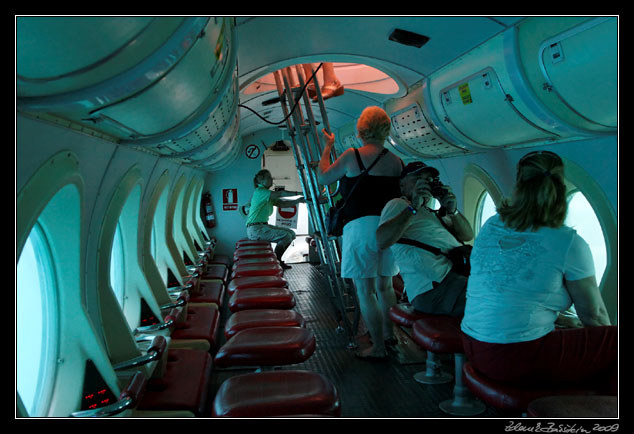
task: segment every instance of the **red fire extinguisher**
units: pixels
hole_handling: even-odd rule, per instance
[[[204,223],[207,228],[212,228],[216,226],[215,216],[212,201],[211,194],[208,192],[203,194],[201,205],[201,210],[203,215],[203,219]]]

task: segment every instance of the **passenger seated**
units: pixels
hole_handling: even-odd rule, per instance
[[[418,311],[431,314],[441,314],[461,317],[464,311],[467,277],[454,270],[452,263],[445,254],[450,250],[473,238],[473,232],[469,223],[458,211],[456,198],[448,186],[444,186],[437,181],[438,170],[421,162],[412,162],[405,167],[401,175],[400,184],[402,197],[393,199],[384,206],[376,234],[377,242],[380,248],[391,248],[403,279],[406,293],[413,307]],[[441,205],[440,210],[435,211],[428,207],[435,193]],[[422,243],[432,247],[432,251],[415,244]],[[438,183],[432,188],[434,179]],[[433,248],[441,249],[434,253]],[[411,244],[404,243],[413,240]]]
[[[607,394],[616,394],[617,378],[617,327],[611,324],[596,281],[592,254],[586,242],[571,228],[563,225],[567,211],[566,188],[564,181],[564,166],[561,158],[551,151],[527,153],[518,163],[513,201],[504,203],[480,230],[471,255],[471,275],[468,283],[466,310],[461,326],[465,352],[476,370],[495,381],[517,384],[586,384],[586,380],[600,381]],[[573,302],[584,328],[555,328],[558,313],[569,308]]]
[[[270,189],[273,184],[272,175],[268,170],[263,169],[256,174],[253,181],[256,188],[251,199],[246,224],[248,238],[252,240],[265,240],[276,244],[274,252],[283,269],[288,269],[292,267],[282,262],[282,256],[295,238],[295,232],[291,229],[267,224],[269,218],[273,212],[273,206],[282,207],[292,206],[306,201],[303,196],[293,200],[283,199],[283,197],[297,196],[301,196],[302,192],[288,191],[284,190],[278,191],[271,191]]]

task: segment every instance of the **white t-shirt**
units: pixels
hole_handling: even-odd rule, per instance
[[[419,247],[396,243],[390,247],[403,279],[405,291],[410,301],[419,295],[432,289],[432,281],[441,282],[451,269],[451,263],[448,258],[442,255],[436,255]],[[416,240],[440,249],[446,253],[451,249],[461,245],[451,233],[447,230],[433,213],[422,207],[410,220],[402,237]],[[389,201],[382,210],[379,225],[393,218],[402,212],[410,204],[405,198],[396,198]]]
[[[564,279],[574,281],[595,275],[594,264],[589,246],[573,229],[565,226],[558,228],[543,227],[535,231],[519,232],[505,227],[498,214],[487,220],[476,238],[471,256],[471,274],[468,282],[466,308],[461,328],[468,335],[483,342],[496,343],[524,342],[540,338],[553,330],[558,313],[570,307],[572,300],[564,285]]]

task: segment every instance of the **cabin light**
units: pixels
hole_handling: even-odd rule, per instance
[[[427,43],[430,39],[429,37],[409,31],[397,28],[393,30],[388,39],[395,42],[405,45],[420,48]]]

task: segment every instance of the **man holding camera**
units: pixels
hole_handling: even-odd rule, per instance
[[[424,313],[462,316],[464,312],[467,276],[459,271],[447,256],[449,252],[473,238],[473,231],[468,221],[457,211],[457,199],[448,186],[443,185],[438,179],[439,174],[438,170],[421,162],[411,162],[403,169],[400,181],[402,197],[391,200],[383,208],[376,235],[379,248],[391,248],[403,279],[408,298],[415,309]],[[437,211],[428,208],[434,196],[442,207]]]

